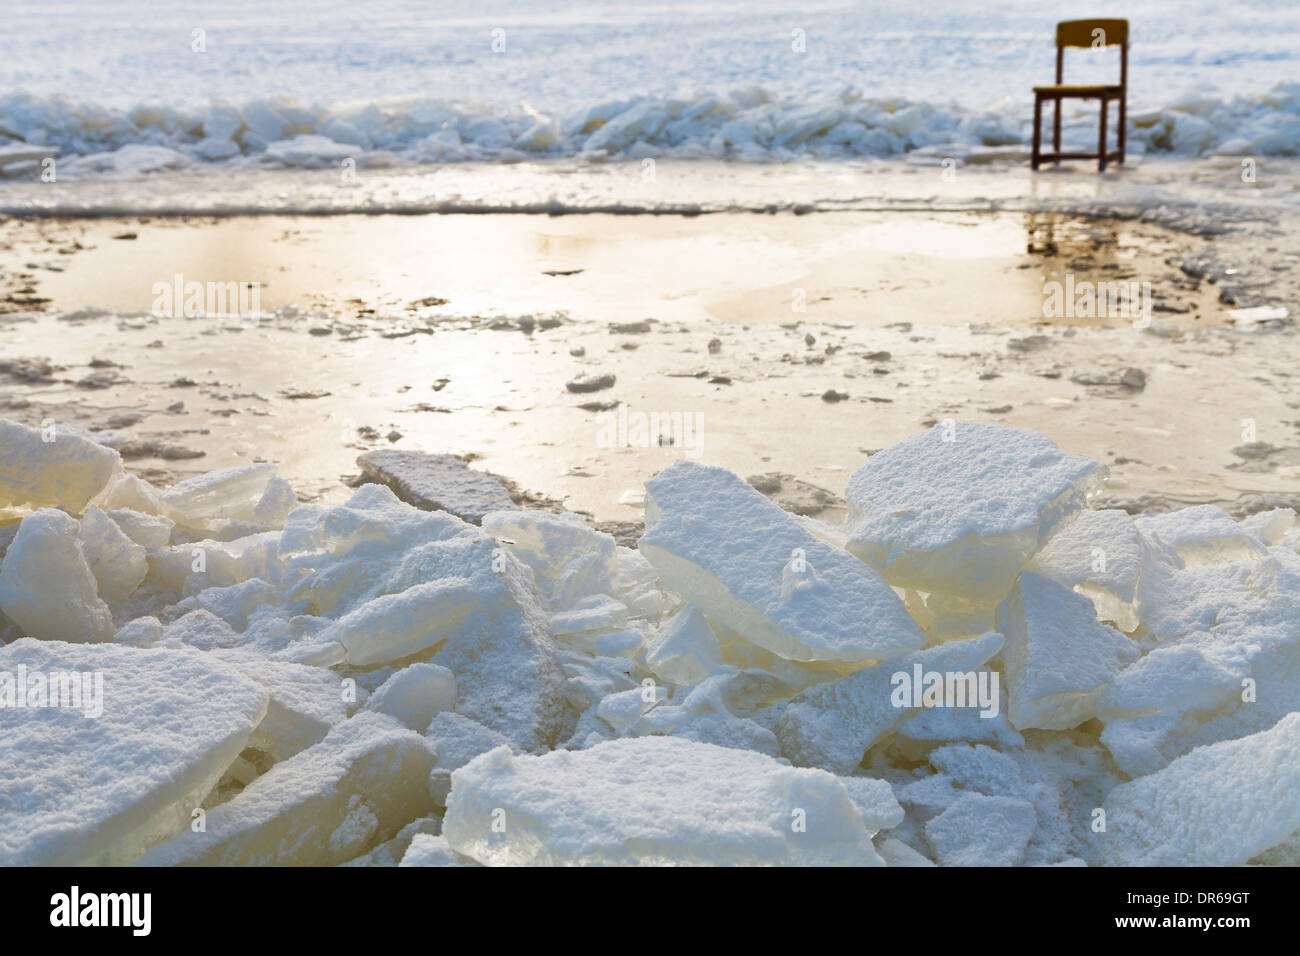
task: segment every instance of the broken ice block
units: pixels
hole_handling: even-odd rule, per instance
[[[666,590],[681,595],[716,623],[720,623],[756,645],[791,661],[878,662],[923,645],[924,637],[896,594],[877,574],[850,555],[812,536],[799,522],[731,472],[680,460],[646,483],[646,531],[638,548],[658,570]]]
[[[285,760],[319,742],[335,727],[348,718],[342,682],[337,675],[326,669],[270,660],[236,649],[213,651],[213,656],[262,688],[268,694],[268,706],[264,716],[250,736],[246,747],[264,752],[276,761]]]
[[[61,511],[42,508],[24,518],[0,565],[0,609],[29,636],[41,639],[77,643],[106,641],[112,638],[114,630],[110,608],[99,596],[98,585],[78,537],[78,521]]]
[[[452,671],[457,681],[457,711],[501,732],[524,751],[552,747],[566,706],[560,693],[561,678],[546,618],[529,569],[482,530],[444,512],[423,512],[399,501],[388,487],[371,484],[358,489],[345,505],[328,509],[298,508],[289,516],[280,549],[287,574],[299,576],[286,600],[303,603],[306,612],[334,619],[313,638],[320,647],[346,647],[346,661],[354,666],[371,666],[418,654]]]
[[[532,511],[509,510],[491,512],[483,516],[482,525],[484,531],[507,544],[513,554],[533,570],[539,590],[549,598],[559,586],[570,600],[593,593],[612,593],[614,579],[619,567],[615,541],[610,535],[592,529],[577,515]]]
[[[333,865],[352,859],[394,836],[406,824],[435,810],[426,783],[434,758],[423,738],[382,714],[364,712],[336,726],[321,742],[272,767],[234,798],[208,811],[203,833],[189,827],[139,860],[145,866],[192,865]]]
[[[820,767],[845,776],[855,769],[872,743],[917,710],[911,699],[898,706],[895,696],[896,675],[903,674],[910,678],[919,666],[922,673],[972,673],[1001,650],[1004,636],[992,631],[975,639],[944,644],[859,670],[843,678],[805,690],[794,697],[766,709],[767,719],[774,723],[783,754],[796,765]]]
[[[1014,798],[965,793],[944,811],[929,821],[924,833],[942,866],[1012,866],[1021,861],[1036,824],[1036,812],[1032,804]]]
[[[14,508],[22,506],[64,508],[79,515],[93,498],[101,492],[123,467],[118,452],[62,429],[56,425],[37,430],[0,418],[0,508]]]
[[[255,520],[255,510],[275,476],[275,467],[268,462],[215,470],[183,481],[165,490],[161,495],[162,511],[182,526],[213,531],[224,522],[234,520],[251,522]]]
[[[1138,621],[1134,607],[1140,571],[1145,561],[1149,560],[1144,542],[1131,516],[1120,510],[1084,510],[1057,532],[1027,565],[1027,569],[1076,590],[1092,599],[1098,617],[1115,623],[1120,630],[1130,633],[1138,627]]]
[[[558,751],[534,757],[516,757],[503,747],[481,756],[455,772],[443,833],[453,850],[487,865],[645,865],[880,864],[861,814],[840,779],[820,771],[790,768],[765,755],[667,737],[613,740],[582,751]]]
[[[688,605],[663,624],[662,628],[650,641],[646,656],[646,667],[661,679],[677,685],[691,685],[703,679],[723,665],[718,639],[706,618],[695,606]]]
[[[100,596],[108,602],[117,603],[129,597],[143,581],[149,569],[145,548],[128,537],[110,517],[97,507],[90,507],[81,520],[78,535],[87,562],[97,581]]]
[[[1157,866],[1236,866],[1284,841],[1300,828],[1300,713],[1290,713],[1270,729],[1240,739],[1225,741],[1193,750],[1157,772],[1115,787],[1106,797],[1107,831],[1092,834],[1101,860],[1112,865]]]
[[[415,663],[396,672],[370,696],[366,703],[367,709],[390,715],[406,726],[420,733],[424,733],[435,716],[440,713],[454,710],[456,699],[456,683],[454,675],[447,668],[427,663]]]
[[[878,570],[891,585],[959,594],[972,601],[996,601],[1005,596],[1022,564],[1041,547],[1057,526],[1083,507],[1088,493],[1098,486],[1106,469],[1099,463],[1062,452],[1051,440],[1035,432],[982,423],[948,422],[913,436],[870,457],[851,477],[845,495],[850,507],[848,549]]]
[[[1129,638],[1097,621],[1091,600],[1056,582],[1026,570],[998,611],[997,623],[1006,640],[1003,651],[1009,701],[1007,717],[1017,730],[1035,728],[1065,731],[1095,716],[1097,700],[1108,682],[1141,655],[1137,647]]]
[[[0,865],[127,865],[157,842],[190,826],[192,813],[246,745],[267,709],[267,693],[215,658],[195,652],[22,640],[0,649],[0,811]]]
[[[1135,519],[1135,525],[1142,534],[1154,539],[1177,554],[1186,567],[1199,567],[1260,558],[1265,554],[1265,545],[1220,509],[1212,505],[1202,505],[1154,515],[1142,516]]]

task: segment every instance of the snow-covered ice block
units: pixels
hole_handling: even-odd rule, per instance
[[[842,781],[863,816],[865,826],[873,833],[893,828],[904,820],[904,812],[894,796],[892,787],[887,781],[869,777],[841,777]]]
[[[0,865],[124,865],[132,862],[154,844],[189,826],[193,812],[246,745],[267,710],[267,692],[217,659],[193,652],[19,640],[0,651]],[[14,706],[20,690],[25,675],[25,707]],[[45,679],[44,691],[38,690],[37,674]],[[45,693],[47,706],[36,706]],[[81,701],[71,695],[78,687]]]
[[[897,674],[911,678],[918,666],[922,673],[961,674],[973,673],[1002,649],[1003,636],[993,631],[977,638],[945,644],[859,670],[843,678],[805,690],[789,700],[766,709],[767,719],[774,724],[784,755],[797,765],[820,767],[845,776],[853,772],[872,743],[917,710],[909,698],[901,707],[896,705]]]
[[[1265,554],[1265,544],[1214,505],[1201,505],[1155,515],[1142,516],[1135,519],[1135,525],[1142,534],[1154,539],[1177,554],[1186,567],[1198,567],[1257,559]]]
[[[1122,510],[1084,510],[1055,534],[1027,565],[1026,569],[1076,590],[1092,599],[1097,615],[1103,620],[1113,621],[1120,630],[1131,633],[1138,625],[1135,605],[1139,575],[1148,551],[1132,517]]]
[[[209,539],[163,548],[148,554],[151,574],[164,586],[191,596],[212,587],[227,587],[254,578],[260,578],[269,582],[279,580],[278,554],[280,543],[280,532],[268,531],[224,541]]]
[[[491,511],[482,518],[482,529],[493,537],[507,542],[512,553],[532,569],[539,588],[545,596],[550,596],[567,569],[576,574],[575,561],[586,560],[585,575],[606,586],[599,593],[612,593],[614,577],[618,574],[619,565],[615,542],[611,535],[591,529],[578,515],[525,510]]]
[[[85,558],[98,583],[98,592],[103,599],[111,603],[123,601],[133,593],[147,575],[149,568],[145,548],[135,542],[101,509],[91,506],[81,518],[78,535]]]
[[[131,540],[148,550],[155,550],[165,547],[169,544],[174,523],[170,518],[129,508],[114,508],[104,511]]]
[[[1062,452],[1049,438],[1035,432],[982,423],[943,423],[871,456],[851,477],[845,495],[850,507],[848,549],[881,572],[891,585],[954,593],[975,601],[1000,601],[1019,570],[1063,521],[1081,509],[1106,472],[1100,463]]]
[[[667,621],[649,643],[645,659],[646,667],[661,679],[677,685],[692,685],[722,667],[721,652],[717,637],[704,615],[694,605],[687,605]]]
[[[925,834],[940,864],[946,866],[1012,866],[1020,862],[1037,823],[1036,811],[1031,803],[1013,798],[965,792],[949,807],[926,824]]]
[[[1287,840],[1300,826],[1300,714],[1292,712],[1270,729],[1246,737],[1197,748],[1157,772],[1115,787],[1106,797],[1107,831],[1092,835],[1100,843],[1098,853],[1104,862],[1114,865],[1151,866],[1235,866]]]
[[[357,463],[367,478],[387,485],[404,501],[422,510],[444,510],[471,523],[479,524],[486,513],[496,510],[512,510],[517,508],[505,487],[494,477],[471,468],[464,462],[452,456],[407,450],[386,449],[367,452],[357,458]]]
[[[414,836],[399,865],[403,867],[424,867],[471,866],[475,865],[472,861],[457,854],[443,836],[421,833]]]
[[[922,646],[925,638],[893,590],[872,570],[848,554],[815,538],[796,520],[733,473],[723,469],[680,460],[646,483],[646,534],[639,540],[639,549],[658,570],[666,589],[684,597],[715,622],[722,623],[757,646],[792,661],[876,662]]]
[[[453,850],[488,865],[535,865],[880,864],[860,812],[840,779],[821,771],[791,768],[763,755],[668,737],[613,740],[582,751],[558,751],[535,757],[514,757],[504,747],[485,754],[455,772],[443,833]]]
[[[1007,717],[1017,730],[1033,728],[1065,731],[1095,716],[1097,700],[1107,683],[1141,655],[1137,646],[1121,633],[1097,621],[1092,601],[1067,587],[1029,571],[1023,572],[1007,599],[998,609],[997,624],[1006,639],[1002,655],[1005,667],[1009,700]]]
[[[406,824],[435,810],[426,784],[434,756],[423,738],[385,715],[363,712],[335,727],[321,742],[272,767],[234,798],[208,811],[203,833],[188,828],[142,857],[141,865],[334,865],[351,859],[394,836]]]
[[[424,733],[435,716],[442,712],[454,710],[456,699],[456,683],[454,674],[445,667],[428,663],[415,663],[396,672],[366,700],[366,708],[390,715],[417,732]]]
[[[933,861],[894,836],[885,836],[878,839],[876,843],[876,849],[888,867],[932,867],[936,865]]]
[[[117,472],[112,476],[102,492],[93,499],[94,503],[109,512],[120,509],[128,509],[150,515],[158,515],[161,510],[161,496],[159,491],[146,481],[136,476],[123,472]]]
[[[262,688],[268,694],[268,705],[264,716],[250,736],[247,747],[262,751],[277,761],[284,760],[319,742],[348,716],[343,685],[339,677],[327,669],[270,660],[238,649],[213,651],[211,655]]]
[[[1271,546],[1281,544],[1284,538],[1296,528],[1296,512],[1290,508],[1282,507],[1258,512],[1243,519],[1240,523],[1243,530]]]
[[[55,426],[45,429],[34,429],[0,418],[0,508],[14,508],[22,506],[64,508],[79,515],[96,495],[103,491],[113,477],[123,469],[118,452]]]
[[[253,522],[256,510],[275,475],[275,466],[266,462],[215,470],[183,481],[165,490],[161,495],[162,511],[182,526],[210,530],[224,522],[234,520]]]
[[[52,509],[40,509],[24,518],[0,565],[0,610],[29,636],[41,639],[77,643],[108,641],[114,631],[111,610],[98,594],[98,584],[78,536],[78,521],[63,512]]]
[[[510,741],[503,735],[463,715],[445,710],[434,717],[425,735],[436,757],[436,763],[429,780],[430,791],[438,807],[444,807],[451,788],[451,773],[480,755],[502,746],[511,747]]]
[[[280,543],[286,574],[301,575],[286,596],[309,614],[333,619],[313,640],[322,647],[345,646],[347,661],[354,666],[370,666],[416,655],[450,669],[457,679],[457,711],[507,735],[522,750],[553,746],[565,707],[559,688],[562,680],[544,611],[528,568],[479,528],[444,512],[423,512],[399,501],[388,487],[371,483],[358,489],[344,506],[326,509],[299,507],[290,515]]]

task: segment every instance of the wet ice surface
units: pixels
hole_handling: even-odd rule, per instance
[[[0,561],[0,714],[15,745],[0,751],[0,860],[7,863],[482,865],[628,864],[1087,865],[1295,863],[1300,685],[1300,537],[1290,508],[1239,521],[1205,506],[1132,521],[1137,584],[1096,559],[1098,532],[1117,521],[1081,495],[1020,496],[1014,522],[1040,529],[1015,556],[1003,546],[1009,514],[998,507],[967,507],[959,525],[973,561],[1042,567],[1069,584],[1018,566],[973,588],[961,562],[936,562],[923,590],[891,555],[941,547],[955,527],[952,507],[897,526],[862,522],[864,511],[906,510],[944,457],[951,475],[994,470],[946,493],[954,502],[989,502],[1056,467],[1064,487],[1103,468],[1064,456],[1045,435],[958,421],[948,442],[942,423],[881,455],[891,480],[851,486],[856,519],[847,527],[786,513],[726,471],[681,462],[647,484],[648,531],[635,548],[620,546],[576,516],[520,508],[485,513],[481,528],[443,511],[419,511],[379,483],[361,486],[343,505],[279,507],[282,480],[270,466],[246,465],[161,488],[123,474],[114,452],[96,490],[58,480],[72,449],[86,455],[87,438],[5,425],[10,458],[0,478],[0,505],[21,520]],[[125,579],[122,561],[96,559],[113,549],[144,552],[144,575]],[[862,635],[835,631],[848,607],[873,622]],[[928,438],[935,449],[900,463],[897,452]],[[970,697],[945,688],[969,677]]]

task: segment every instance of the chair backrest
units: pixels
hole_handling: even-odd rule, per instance
[[[1058,48],[1100,48],[1118,45],[1126,46],[1128,38],[1128,21],[1124,19],[1085,19],[1059,22],[1056,33],[1056,44]]]

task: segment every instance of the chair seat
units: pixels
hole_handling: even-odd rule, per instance
[[[1063,97],[1078,97],[1082,96],[1093,97],[1103,96],[1108,97],[1118,97],[1122,95],[1123,89],[1120,85],[1047,85],[1034,87],[1034,92],[1038,94]]]

